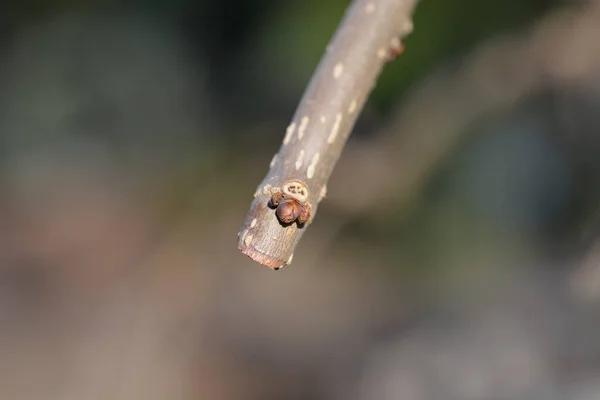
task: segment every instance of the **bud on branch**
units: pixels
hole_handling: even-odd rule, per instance
[[[249,213],[238,235],[238,248],[252,259],[273,269],[278,269],[292,262],[294,250],[306,228],[315,217],[319,202],[326,196],[326,185],[354,125],[385,63],[403,50],[402,39],[412,31],[412,14],[417,0],[354,0],[332,39],[303,96],[290,125],[286,129],[282,145],[271,161],[269,172],[257,188]]]

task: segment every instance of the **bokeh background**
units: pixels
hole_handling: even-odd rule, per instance
[[[237,232],[305,87],[349,2],[268,0],[220,1],[25,0],[0,6],[0,399],[23,399],[382,400],[600,400],[600,207],[600,1],[502,0],[423,1],[416,10],[414,32],[406,41],[406,52],[387,67],[364,110],[329,185],[328,196],[297,249],[293,264],[276,273],[251,261],[236,249]]]

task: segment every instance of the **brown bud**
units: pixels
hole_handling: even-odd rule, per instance
[[[308,206],[301,206],[301,210],[300,215],[299,215],[297,220],[299,224],[303,224],[307,222],[310,218],[311,214],[310,209]]]
[[[294,200],[288,200],[290,201],[285,201],[279,204],[276,211],[276,214],[280,221],[284,223],[291,223],[297,219],[301,214],[303,207]]]
[[[285,199],[285,196],[280,192],[278,192],[272,195],[270,202],[270,206],[275,207],[279,206]]]

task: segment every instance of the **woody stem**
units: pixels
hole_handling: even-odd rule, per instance
[[[412,13],[418,0],[354,0],[349,7],[319,64],[286,131],[281,147],[271,162],[269,171],[258,187],[248,214],[238,234],[238,248],[252,259],[275,270],[290,263],[295,249],[307,226],[314,220],[319,202],[325,197],[327,183],[358,116],[390,55],[391,48],[397,47],[398,42],[412,31]],[[279,192],[285,183],[292,180],[302,181],[308,189],[308,205],[312,208],[311,218],[303,228],[294,225],[282,226],[268,203],[273,194]]]

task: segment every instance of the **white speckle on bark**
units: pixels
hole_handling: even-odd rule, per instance
[[[287,127],[286,132],[286,134],[283,141],[283,144],[288,144],[290,141],[295,130],[296,125],[295,122],[293,122]]]
[[[385,58],[387,54],[386,50],[384,48],[380,48],[377,52],[377,56],[381,59]]]
[[[336,115],[336,119],[333,126],[329,136],[328,139],[328,143],[331,144],[334,142],[338,134],[340,127],[342,119],[342,115],[343,114],[339,113]]]
[[[291,254],[289,258],[286,263],[287,264],[289,265],[290,263],[291,265],[294,255],[295,254]]]
[[[304,159],[305,151],[302,149],[301,149],[297,160],[295,164],[296,169],[298,170],[302,167]]]
[[[370,14],[374,12],[376,8],[375,4],[372,2],[370,2],[366,4],[365,8],[365,12],[368,14]]]
[[[302,118],[299,128],[298,133],[298,139],[300,140],[303,138],[305,130],[307,126],[309,121],[309,117],[306,116]]]
[[[319,201],[320,201],[326,197],[327,191],[327,187],[328,186],[324,185],[321,190],[320,192]]]
[[[356,111],[357,107],[357,102],[356,100],[352,100],[348,109],[348,113],[351,114],[352,114]]]
[[[254,228],[255,227],[257,223],[257,219],[255,218],[254,218],[251,223],[250,226],[252,228]]]
[[[327,119],[325,115],[321,115],[320,120],[321,123],[325,123]]]
[[[309,166],[308,165],[307,173],[307,177],[310,179],[314,176],[316,167],[318,163],[320,157],[320,153],[318,152],[313,156]]]
[[[272,159],[270,163],[270,168],[271,168],[275,165],[277,158],[277,154],[275,154]]]
[[[248,246],[250,245],[253,239],[253,236],[252,235],[248,235],[244,240],[245,245]]]
[[[343,74],[344,69],[344,65],[341,63],[337,63],[334,68],[333,71],[333,76],[336,80],[337,79]]]
[[[278,189],[269,184],[267,184],[262,188],[257,190],[254,194],[254,198],[256,198],[262,194],[266,195],[271,196],[276,192],[278,191]]]

